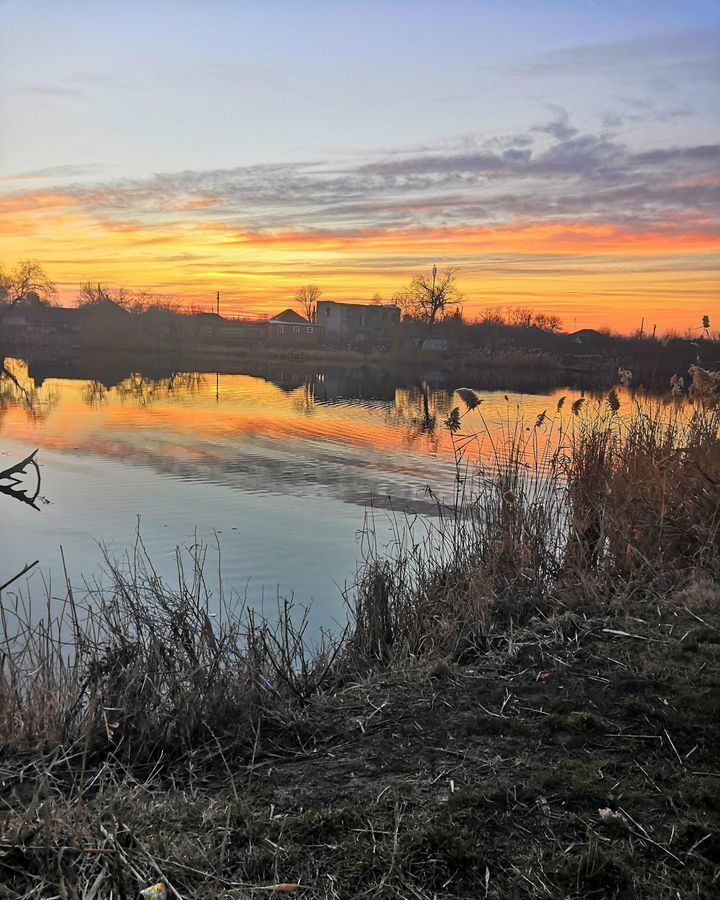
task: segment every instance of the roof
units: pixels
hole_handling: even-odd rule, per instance
[[[23,299],[5,309],[4,315],[0,311],[0,317],[6,325],[51,325],[70,324],[76,320],[78,310],[70,308],[51,306],[37,299]]]
[[[288,308],[283,311],[269,320],[271,322],[277,322],[293,324],[306,324],[304,325],[312,324],[305,318],[295,311],[289,308]]]
[[[111,299],[103,296],[102,298],[95,302],[84,304],[78,307],[79,311],[84,315],[94,316],[98,315],[102,316],[113,315],[117,317],[130,317],[131,313],[122,306]]]
[[[389,310],[392,309],[400,309],[395,303],[365,303],[345,301],[329,300],[319,300],[317,305],[326,305],[330,304],[340,306],[356,308]]]

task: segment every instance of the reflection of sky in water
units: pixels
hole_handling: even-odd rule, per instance
[[[1,497],[4,523],[0,575],[38,557],[42,568],[31,577],[32,594],[42,595],[42,576],[52,575],[54,593],[61,593],[60,544],[74,582],[99,571],[98,541],[120,554],[133,543],[138,515],[144,542],[159,573],[171,577],[175,572],[174,547],[219,538],[225,584],[247,595],[252,604],[273,603],[278,592],[312,604],[314,621],[327,622],[343,615],[339,586],[352,579],[359,554],[357,538],[364,521],[363,507],[373,498],[378,506],[428,510],[427,486],[448,497],[453,485],[451,443],[441,423],[454,403],[446,390],[430,390],[426,409],[420,389],[343,377],[283,375],[277,384],[254,376],[214,375],[155,381],[133,377],[108,389],[86,380],[45,379],[30,403],[7,398],[0,406],[0,463],[12,463],[37,446],[43,476],[42,493],[51,502],[38,512]],[[531,422],[564,392],[527,396],[483,391],[483,413],[489,424],[521,406]],[[375,516],[381,542],[390,534],[384,512]],[[33,386],[23,366],[15,367],[22,384]],[[439,428],[428,434],[427,413],[436,418]]]

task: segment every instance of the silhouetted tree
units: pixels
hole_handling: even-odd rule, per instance
[[[430,275],[416,275],[411,282],[393,297],[393,301],[399,305],[405,316],[415,319],[427,325],[429,331],[438,320],[442,319],[448,309],[459,304],[462,300],[462,296],[457,288],[454,269],[449,268],[439,273],[434,265]]]
[[[42,300],[49,301],[56,296],[57,290],[54,284],[48,277],[42,266],[35,260],[27,260],[19,262],[10,272],[6,272],[0,268],[0,303],[12,305],[31,293],[35,294]]]
[[[313,284],[300,287],[297,291],[295,297],[295,303],[300,307],[308,321],[315,322],[317,310],[317,302],[322,293],[319,287]]]
[[[478,318],[479,324],[498,326],[504,326],[508,323],[503,312],[499,307],[487,306],[480,313]]]
[[[561,327],[561,321],[558,316],[549,314],[539,313],[534,316],[533,323],[539,329],[553,333],[559,332]]]
[[[532,309],[525,307],[515,307],[509,306],[507,309],[507,314],[506,323],[512,327],[529,327],[532,325],[534,316]]]

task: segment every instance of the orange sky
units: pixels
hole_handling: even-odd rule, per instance
[[[289,304],[298,284],[318,282],[326,298],[366,300],[378,292],[387,300],[416,272],[437,263],[456,267],[469,318],[486,305],[520,304],[561,315],[565,328],[608,325],[628,332],[639,326],[643,316],[649,325],[657,323],[659,332],[698,326],[702,315],[712,313],[718,297],[717,255],[720,242],[710,224],[695,217],[641,229],[601,223],[512,221],[493,226],[459,227],[368,228],[359,231],[283,229],[252,231],[211,219],[189,217],[186,209],[160,221],[120,220],[99,214],[59,191],[30,191],[0,199],[0,259],[9,264],[26,257],[37,258],[60,287],[60,302],[70,306],[82,281],[90,280],[173,296],[187,304],[209,309],[220,289],[225,315],[264,315]]]

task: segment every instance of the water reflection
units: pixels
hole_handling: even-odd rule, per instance
[[[432,515],[437,509],[424,490],[430,485],[437,496],[452,497],[455,473],[451,439],[443,423],[457,400],[453,390],[463,384],[483,391],[483,414],[488,422],[510,415],[520,406],[530,422],[572,389],[537,385],[532,376],[507,373],[500,390],[490,390],[500,375],[310,366],[288,360],[261,360],[238,367],[217,364],[206,368],[175,359],[87,355],[70,360],[7,360],[0,381],[0,454],[20,460],[37,446],[47,504],[29,520],[14,503],[4,517],[3,561],[22,560],[28,547],[63,581],[57,550],[61,544],[74,577],[94,571],[99,559],[97,540],[121,553],[132,542],[140,515],[143,539],[159,569],[173,575],[175,545],[203,540],[221,543],[225,577],[255,604],[292,591],[301,602],[316,601],[316,614],[324,624],[342,607],[338,585],[352,578],[358,554],[356,540],[366,505]]]
[[[141,406],[148,406],[160,400],[165,400],[175,398],[180,401],[191,395],[199,393],[206,385],[206,377],[199,372],[174,372],[167,377],[159,378],[152,378],[138,372],[132,374],[117,385],[114,392],[122,402],[133,402]]]
[[[147,468],[161,476],[188,482],[214,484],[246,494],[332,498],[358,507],[373,502],[415,512],[432,512],[424,490],[430,484],[435,492],[451,491],[454,483],[453,445],[444,423],[452,407],[459,402],[454,392],[465,376],[436,372],[418,374],[368,367],[310,366],[286,359],[258,361],[233,372],[231,365],[216,373],[183,369],[175,359],[83,355],[74,359],[7,361],[4,388],[5,406],[0,428],[8,439],[32,442],[48,451]],[[510,416],[520,407],[532,420],[562,392],[509,393],[484,390],[483,422]],[[497,373],[476,374],[470,386],[483,391],[482,381],[495,381]],[[507,381],[521,383],[530,376],[507,373]],[[479,413],[467,425],[480,428]]]
[[[3,411],[12,408],[19,408],[25,411],[29,417],[36,419],[47,416],[58,401],[59,396],[56,390],[51,387],[42,390],[42,381],[39,385],[29,375],[28,368],[16,361],[0,358],[0,423]]]

